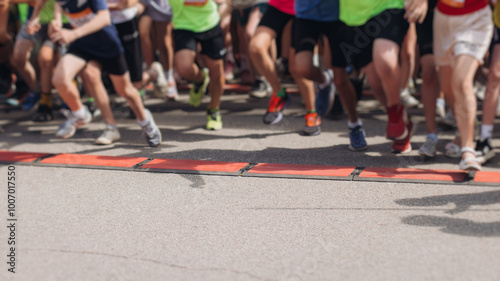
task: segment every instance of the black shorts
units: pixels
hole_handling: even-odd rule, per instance
[[[128,68],[124,54],[122,54],[116,57],[110,58],[105,58],[97,57],[70,45],[66,54],[70,54],[80,58],[87,62],[92,61],[96,61],[100,63],[102,71],[112,75],[122,75],[128,72]]]
[[[120,40],[124,49],[124,53],[130,76],[132,82],[138,82],[142,81],[143,69],[143,61],[141,45],[138,28],[137,17],[129,21],[121,23],[115,25],[117,29]]]
[[[434,8],[429,7],[426,17],[423,23],[416,25],[417,37],[417,43],[419,48],[420,56],[423,57],[424,55],[433,54],[433,28]]]
[[[293,44],[296,53],[304,51],[309,51],[313,52],[315,46],[321,34],[324,34],[328,39],[330,46],[332,61],[332,66],[337,67],[346,67],[348,64],[340,48],[340,44],[344,39],[345,24],[340,21],[323,22],[297,18],[294,23],[295,33]]]
[[[175,48],[175,52],[185,49],[191,50],[195,52],[197,51],[197,43],[200,43],[202,48],[201,53],[202,54],[206,55],[210,58],[215,60],[224,59],[226,52],[225,43],[222,29],[218,23],[215,27],[205,32],[197,33],[187,30],[174,29],[173,35],[174,35]]]
[[[492,45],[500,44],[500,27],[499,29],[496,25],[494,28],[494,31],[492,41]],[[492,53],[492,49],[491,48],[490,53]]]
[[[401,9],[390,9],[382,12],[368,21],[364,25],[355,27],[347,27],[345,31],[343,32],[345,41],[340,43],[340,49],[346,58],[348,63],[353,65],[358,69],[363,67],[371,63],[373,56],[373,42],[377,39],[384,39],[392,41],[401,47],[409,27],[409,23],[404,17],[405,10]]]
[[[289,21],[295,19],[295,16],[288,14],[285,13],[279,10],[272,6],[268,6],[268,7],[259,24],[259,26],[264,26],[269,28],[276,32],[278,38],[281,33],[282,33],[285,26]]]
[[[269,5],[266,3],[260,3],[248,8],[240,10],[237,10],[236,12],[238,20],[241,26],[245,26],[248,22],[249,17],[251,13],[252,12],[256,9],[259,8],[260,12],[263,14],[265,14]]]

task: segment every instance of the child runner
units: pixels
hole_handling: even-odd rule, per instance
[[[480,139],[476,143],[476,148],[475,148],[477,156],[481,159],[481,163],[483,164],[494,157],[495,153],[491,143],[491,141],[493,134],[495,114],[496,109],[499,102],[500,80],[500,5],[500,1],[496,2],[494,10],[495,36],[494,47],[489,70],[489,73],[485,98],[483,102],[483,115],[480,135]]]
[[[343,33],[345,30],[345,25],[338,20],[339,12],[339,0],[320,0],[312,4],[304,0],[296,0],[296,30],[294,44],[295,52],[295,63],[301,76],[308,78],[318,83],[320,88],[331,87],[332,80],[339,92],[342,105],[348,116],[348,126],[350,130],[350,140],[349,149],[355,151],[363,150],[367,148],[364,130],[356,110],[357,101],[354,87],[350,81],[348,74],[346,70],[347,62],[340,49],[340,44],[343,40]],[[331,51],[333,75],[331,69],[323,72],[317,67],[313,65],[313,54],[315,43],[321,34],[325,34],[328,39]]]
[[[63,9],[74,29],[65,29],[52,22],[49,30],[52,41],[64,44],[72,43],[67,52],[57,64],[52,81],[61,97],[67,104],[71,111],[67,121],[60,126],[56,133],[56,137],[67,138],[73,136],[77,128],[90,122],[92,117],[87,108],[82,104],[77,87],[73,82],[74,77],[89,64],[99,64],[102,69],[110,74],[110,78],[117,93],[126,98],[129,105],[134,113],[147,141],[150,146],[155,147],[161,144],[161,133],[148,109],[145,109],[137,89],[132,85],[122,47],[115,27],[111,25],[110,14],[105,0],[89,0],[71,1],[57,0],[57,4]],[[30,31],[39,28],[38,19],[38,13],[47,0],[40,0],[37,5],[30,22]]]
[[[405,153],[411,151],[410,137],[413,126],[409,116],[400,99],[400,76],[401,72],[399,62],[400,49],[409,26],[409,21],[423,21],[427,10],[427,0],[408,0],[406,6],[404,0],[382,0],[378,1],[366,0],[340,0],[340,19],[351,28],[346,33],[350,38],[341,43],[341,50],[349,58],[348,62],[360,66],[366,66],[365,71],[371,86],[382,104],[387,107],[388,117],[388,123],[386,131],[386,138],[393,140],[392,151],[396,153]]]
[[[175,48],[174,64],[180,76],[195,83],[190,91],[189,104],[195,107],[199,106],[208,86],[211,99],[207,109],[207,122],[206,129],[211,130],[217,130],[222,129],[222,120],[220,110],[221,97],[223,96],[225,81],[224,70],[224,57],[226,53],[225,44],[222,30],[220,26],[220,18],[217,7],[213,0],[170,0],[170,4],[173,12],[173,17]],[[200,69],[195,62],[197,47],[198,42],[201,46],[201,54],[205,62],[208,69]]]
[[[283,111],[289,103],[289,96],[280,83],[275,64],[269,52],[269,49],[274,39],[278,38],[278,34],[282,34],[286,24],[295,18],[295,5],[294,0],[270,0],[269,5],[254,35],[251,40],[249,50],[254,66],[267,80],[272,85],[273,93],[269,103],[267,111],[263,119],[263,123],[273,125],[279,123],[282,119],[283,115]],[[315,111],[313,83],[304,78],[299,76],[294,58],[295,50],[291,47],[289,58],[289,68],[292,75],[306,104],[307,113],[305,117],[306,123],[304,130],[304,135],[317,135],[320,131],[321,120]]]
[[[473,88],[474,77],[479,66],[483,63],[483,59],[490,45],[493,31],[492,13],[487,0],[439,0],[434,17],[434,50],[436,62],[439,68],[440,86],[449,100],[455,100],[449,104],[452,105],[461,139],[461,160],[458,168],[465,170],[480,170],[482,160],[477,157],[474,147],[474,128],[477,107],[475,94]]]

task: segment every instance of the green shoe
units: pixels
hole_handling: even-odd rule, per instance
[[[207,68],[203,68],[202,70],[203,78],[204,76],[203,81],[198,83],[194,83],[194,84],[190,91],[189,104],[194,107],[198,107],[201,103],[203,97],[207,89],[208,85],[210,81],[208,70]]]
[[[209,130],[218,130],[222,129],[222,122],[220,110],[214,110],[208,109],[207,112],[207,124],[206,129]]]

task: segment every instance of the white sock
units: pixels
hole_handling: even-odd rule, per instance
[[[172,68],[170,69],[166,71],[165,70],[165,75],[167,79],[167,81],[169,81],[170,82],[175,80],[173,74],[173,70]]]
[[[493,133],[493,129],[494,125],[487,125],[483,124],[482,126],[481,124],[481,139],[486,139],[491,138]]]
[[[76,111],[72,111],[73,116],[79,119],[84,119],[86,115],[85,104],[82,108]]]
[[[327,70],[323,71],[323,76],[325,81],[323,83],[319,84],[319,88],[323,89],[328,86],[332,83],[332,79],[331,70]]]
[[[438,105],[444,107],[445,105],[445,100],[441,98],[437,98],[436,103]]]
[[[137,119],[137,123],[142,127],[146,126],[149,122],[150,121],[148,117],[146,115],[146,119],[142,121],[141,121]]]
[[[359,119],[355,122],[352,122],[348,121],[348,126],[351,130],[352,129],[358,126],[362,127],[363,123],[362,123],[361,119],[357,118]]]

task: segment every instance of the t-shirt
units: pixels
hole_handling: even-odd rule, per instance
[[[169,0],[173,13],[173,23],[174,29],[178,29],[191,31],[197,33],[205,32],[215,27],[220,22],[220,18],[216,4],[211,0]]]
[[[332,21],[337,21],[339,18],[339,0],[295,0],[295,7],[296,17],[298,18],[317,21],[323,22]]]
[[[439,0],[437,7],[440,12],[447,15],[463,15],[467,14],[472,13],[485,7],[488,5],[488,0]]]
[[[292,15],[295,15],[295,9],[294,5],[295,5],[294,0],[269,0],[269,5],[275,8],[284,13]]]
[[[353,26],[360,26],[364,24],[369,20],[384,11],[390,9],[404,9],[404,0],[340,0],[340,20],[344,22],[346,25]]]
[[[78,39],[71,44],[71,47],[74,47],[99,58],[111,58],[116,57],[123,53],[123,48],[120,42],[117,31],[114,25],[109,25],[94,33]],[[98,11],[107,9],[107,5],[105,0],[57,0],[57,2],[62,8],[64,12],[67,16],[73,28],[77,28],[87,23],[96,16]]]
[[[54,18],[54,10],[55,0],[48,0],[45,4],[40,12],[39,17],[39,23],[42,24],[49,24]],[[30,5],[29,6],[27,13],[27,19],[31,18],[31,15],[34,9],[34,7]],[[68,19],[63,15],[62,16],[62,22],[64,23],[68,23]]]

